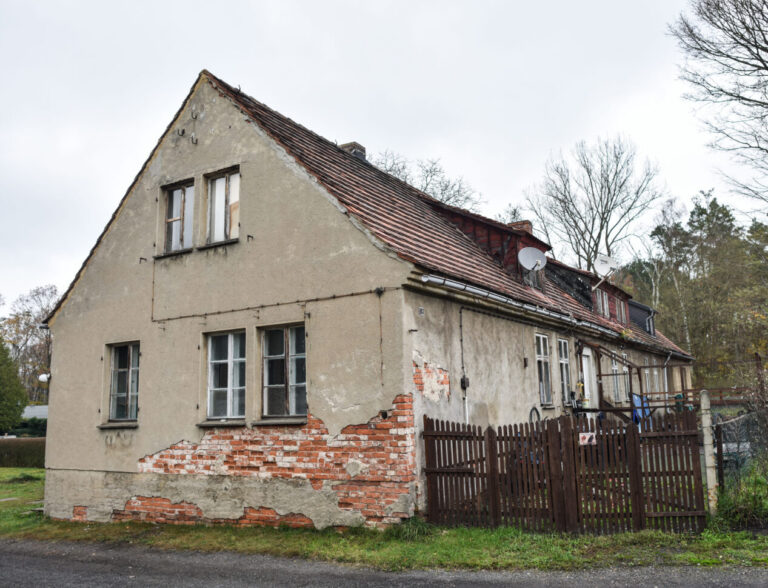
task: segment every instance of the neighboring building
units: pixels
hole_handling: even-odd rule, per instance
[[[48,419],[48,405],[29,405],[24,408],[21,419],[26,419],[35,418],[40,419]]]
[[[543,271],[528,273],[517,262],[521,248],[549,249],[525,223],[502,224],[440,203],[370,165],[360,144],[335,145],[203,71],[116,210],[73,282],[47,321],[54,339],[46,468],[46,512],[55,518],[323,526],[388,524],[410,516],[424,504],[420,429],[424,415],[485,425],[553,417],[572,411],[572,399],[584,396],[589,407],[626,404],[630,384],[639,392],[644,373],[663,372],[667,390],[680,388],[680,375],[692,358],[663,336],[631,322],[633,305],[626,293],[594,277],[551,260]],[[616,362],[615,391],[598,384],[597,375],[611,369]]]

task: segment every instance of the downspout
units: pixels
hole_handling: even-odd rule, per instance
[[[469,379],[466,375],[465,370],[463,336],[463,313],[464,307],[460,307],[459,312],[460,344],[461,368],[461,378],[460,383],[462,391],[463,407],[464,420],[465,424],[469,425],[468,410],[467,389],[469,385]]]

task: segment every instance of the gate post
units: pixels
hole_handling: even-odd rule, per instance
[[[490,425],[485,431],[486,457],[487,489],[491,524],[496,527],[501,525],[499,486],[498,479],[499,477],[497,441],[497,437],[493,428]]]
[[[643,530],[645,521],[645,504],[643,499],[642,476],[642,455],[640,449],[640,437],[637,426],[633,423],[628,423],[626,429],[627,457],[629,471],[630,493],[630,501],[632,512],[633,529],[636,531]]]
[[[708,390],[702,390],[700,394],[701,410],[701,421],[703,437],[706,478],[708,500],[709,512],[712,515],[716,514],[717,508],[717,480],[713,442],[711,409],[710,396]]]
[[[435,525],[439,523],[437,514],[438,512],[436,485],[436,470],[437,466],[435,453],[434,449],[435,437],[424,434],[423,438],[425,450],[425,470],[427,497],[427,521]],[[425,414],[423,421],[423,433],[427,433],[434,430],[433,420]]]

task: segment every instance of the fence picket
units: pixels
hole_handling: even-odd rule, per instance
[[[444,525],[489,526],[514,525],[533,530],[553,529],[604,534],[646,528],[658,528],[680,532],[701,531],[705,522],[704,502],[695,413],[689,412],[678,415],[656,415],[643,420],[640,426],[564,417],[544,422],[503,425],[495,429],[424,418],[423,433],[428,521]],[[578,433],[593,433],[597,444],[580,445]]]

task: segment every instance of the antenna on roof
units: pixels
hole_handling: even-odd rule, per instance
[[[546,264],[546,256],[542,251],[534,247],[528,247],[521,249],[518,253],[518,261],[523,268],[530,271],[540,271]]]
[[[614,259],[606,255],[601,254],[597,254],[594,265],[594,270],[597,275],[601,277],[601,279],[596,285],[592,287],[592,291],[596,290],[606,279],[620,267],[618,262]]]

